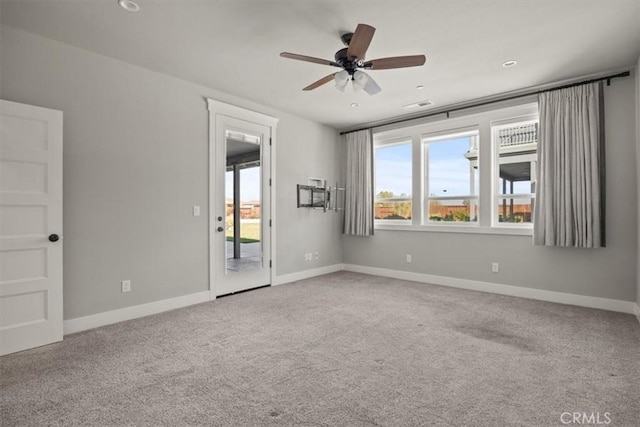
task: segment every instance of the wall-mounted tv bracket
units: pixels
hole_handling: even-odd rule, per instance
[[[322,180],[310,178],[307,185],[297,184],[297,208],[311,208],[321,210],[325,212],[330,211],[338,212],[344,210],[344,195],[345,189],[338,187],[337,181],[335,187],[328,186],[326,180]]]

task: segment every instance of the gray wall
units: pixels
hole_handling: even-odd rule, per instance
[[[276,249],[278,275],[342,262],[339,216],[295,209],[295,182],[306,182],[307,176],[319,176],[333,181],[338,179],[338,134],[333,129],[203,87],[9,27],[2,26],[1,47],[2,54],[0,98],[64,111],[64,318],[68,319],[208,290],[208,112],[203,97],[209,97],[265,113],[280,118],[276,148]],[[320,251],[320,260],[305,263],[302,254],[308,250]],[[133,291],[127,295],[120,292],[120,282],[131,278]],[[191,205],[202,206],[202,217],[191,216]]]
[[[532,245],[532,237],[526,236],[489,235],[431,232],[391,231],[376,230],[375,236],[369,238],[344,236],[345,263],[534,288],[589,296],[636,301],[636,268],[638,253],[636,244],[638,221],[638,195],[636,179],[635,90],[633,77],[614,80],[609,88],[605,86],[607,164],[607,248],[595,250],[537,247]],[[500,273],[491,273],[491,262],[500,262]],[[413,263],[405,263],[405,254],[413,254]]]
[[[278,126],[279,139],[289,141],[285,149],[279,146],[276,166],[278,183],[276,198],[277,206],[277,251],[275,261],[278,275],[293,273],[304,269],[315,268],[342,263],[343,255],[341,240],[342,220],[342,213],[328,212],[306,208],[296,208],[297,194],[296,184],[307,184],[309,178],[326,179],[330,185],[335,186],[337,181],[343,184],[341,163],[341,148],[337,131],[331,128],[317,126],[310,122],[306,122],[308,129],[291,126]],[[304,261],[305,252],[318,252],[320,260]]]
[[[208,115],[203,97],[209,97],[280,117],[276,147],[276,238],[275,257],[278,276],[343,262],[594,296],[640,302],[640,281],[635,270],[640,262],[636,243],[639,222],[636,159],[640,166],[640,134],[635,131],[635,95],[634,78],[616,80],[606,89],[608,193],[608,247],[597,251],[532,247],[530,237],[417,232],[378,231],[373,238],[340,237],[340,215],[295,208],[295,183],[305,183],[308,177],[341,180],[340,163],[343,151],[336,131],[331,128],[216,91],[5,26],[1,35],[0,98],[61,110],[65,113],[64,190],[65,320],[71,318],[208,290],[208,183]],[[121,279],[133,280],[133,293],[122,294],[119,288]],[[319,251],[319,261],[304,262],[303,253]],[[202,217],[191,217],[191,206],[197,204],[202,207]],[[497,275],[490,272],[491,261],[501,262],[501,271]],[[414,255],[412,264],[403,262],[406,253]]]

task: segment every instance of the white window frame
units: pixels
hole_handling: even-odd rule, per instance
[[[467,199],[475,201],[475,204],[479,206],[480,201],[479,196],[480,188],[474,188],[476,194],[448,196],[430,196],[429,173],[429,144],[436,142],[440,142],[444,140],[470,136],[476,136],[476,145],[479,146],[479,130],[476,126],[468,129],[456,129],[450,132],[438,132],[422,135],[422,148],[424,155],[423,192],[423,216],[421,224],[430,226],[443,227],[447,226],[464,227],[477,227],[479,223],[479,212],[477,221],[461,222],[445,222],[431,221],[429,218],[428,206],[430,201],[441,201]],[[470,173],[470,179],[473,183],[473,175]],[[479,162],[478,158],[478,173],[480,173]],[[472,212],[474,207],[471,207]]]
[[[500,142],[497,134],[500,129],[511,127],[518,124],[539,123],[539,115],[536,113],[516,117],[512,117],[504,120],[496,120],[491,122],[491,132],[492,150],[494,184],[492,206],[492,227],[496,228],[533,229],[533,223],[522,223],[500,222],[499,219],[500,212],[499,205],[500,200],[505,199],[530,199],[535,202],[535,193],[522,193],[506,194],[501,191],[500,184]],[[525,160],[530,162],[531,180],[533,183],[537,183],[537,173],[536,168],[537,160],[537,143],[528,145],[530,149],[536,152],[522,155],[518,159],[509,157],[505,157],[502,164],[516,163]]]
[[[515,226],[509,223],[498,223],[493,219],[496,212],[494,202],[498,196],[499,171],[496,164],[498,154],[493,141],[492,126],[513,121],[522,121],[523,117],[537,117],[538,107],[536,102],[498,108],[477,112],[461,111],[447,118],[443,115],[414,121],[404,126],[398,124],[381,127],[375,130],[373,135],[374,147],[389,144],[412,141],[412,221],[382,220],[374,220],[374,228],[380,230],[438,232],[526,235],[532,235],[532,229],[528,224]],[[444,223],[425,222],[425,189],[427,176],[425,172],[426,163],[423,136],[449,135],[466,130],[477,129],[479,134],[478,141],[478,169],[479,177],[478,200],[479,209],[477,222]]]
[[[374,141],[374,182],[373,186],[375,191],[374,198],[374,213],[375,211],[375,203],[380,202],[385,199],[376,199],[377,191],[375,179],[376,175],[375,170],[375,157],[376,149],[381,148],[386,148],[401,145],[408,145],[413,148],[413,142],[411,137],[395,137],[390,139]],[[376,219],[373,223],[382,223],[395,226],[404,226],[411,225],[414,218],[415,209],[415,204],[413,200],[414,188],[413,181],[412,184],[412,191],[408,198],[400,198],[386,199],[386,200],[395,202],[396,201],[409,201],[412,205],[412,220],[401,220],[395,219],[391,220],[387,219]],[[412,151],[412,180],[414,175],[413,170],[413,149]]]

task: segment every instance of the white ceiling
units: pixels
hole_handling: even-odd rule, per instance
[[[633,66],[640,55],[640,0],[546,1],[502,0],[363,1],[349,0],[138,0],[141,10],[135,14],[121,9],[115,0],[2,0],[0,12],[2,23],[163,73],[177,77],[342,129],[408,113],[401,106],[428,99],[434,103],[433,108],[575,77]],[[313,91],[303,92],[302,88],[321,77],[335,72],[336,68],[281,58],[278,53],[285,51],[329,59],[343,46],[339,37],[342,32],[353,31],[359,22],[378,28],[367,55],[367,59],[426,53],[427,61],[424,67],[368,72],[384,90],[373,96],[350,90],[342,94],[330,83]],[[511,58],[519,62],[515,68],[504,68],[500,65]],[[357,109],[350,106],[353,102],[361,104]]]

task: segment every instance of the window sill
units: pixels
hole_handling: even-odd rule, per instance
[[[374,224],[374,230],[389,231],[402,231],[425,232],[456,233],[476,234],[507,235],[532,236],[533,232],[532,226],[514,227],[503,226],[499,227],[483,227],[475,225],[465,225],[449,226],[445,225],[441,226],[427,225],[395,224]]]

